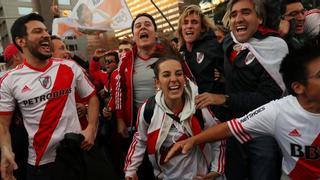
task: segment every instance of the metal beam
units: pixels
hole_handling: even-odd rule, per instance
[[[174,32],[175,30],[173,26],[163,13],[159,8],[153,1],[154,0],[150,0],[151,2],[155,7],[161,15],[166,21],[169,25]]]

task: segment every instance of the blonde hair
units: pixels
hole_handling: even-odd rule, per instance
[[[178,23],[177,36],[179,40],[183,45],[185,42],[182,35],[182,26],[186,17],[192,14],[198,15],[200,18],[202,31],[204,32],[213,31],[215,27],[213,20],[209,19],[207,16],[202,13],[200,7],[196,5],[190,5],[185,8],[179,19]]]

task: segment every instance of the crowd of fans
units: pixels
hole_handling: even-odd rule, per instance
[[[116,50],[96,49],[89,61],[85,60],[69,51],[63,39],[49,34],[40,15],[33,13],[18,18],[11,27],[12,44],[7,45],[3,53],[7,71],[0,74],[0,130],[1,178],[6,180],[95,179],[124,179],[128,180],[147,179],[204,179],[253,180],[288,179],[297,180],[306,179],[315,180],[320,178],[320,41],[320,9],[306,10],[300,0],[267,1],[259,0],[228,0],[223,19],[209,19],[196,4],[186,7],[179,18],[176,38],[160,40],[157,33],[158,29],[155,19],[148,13],[137,14],[132,23],[132,39],[121,40]]]

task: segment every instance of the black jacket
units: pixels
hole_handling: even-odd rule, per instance
[[[111,163],[107,159],[104,153],[104,151],[96,146],[93,146],[89,151],[85,151],[80,148],[80,145],[84,137],[81,134],[67,133],[64,138],[60,143],[57,149],[57,153],[55,161],[55,168],[54,179],[59,180],[93,180],[112,179],[116,179],[115,172]]]
[[[241,51],[234,59],[233,64],[229,59],[230,55],[233,50],[234,43],[230,34],[224,39],[223,48],[225,53],[224,68],[225,72],[226,94],[229,95],[228,104],[227,103],[229,112],[221,117],[225,120],[233,118],[240,117],[244,115],[258,107],[271,101],[272,100],[280,98],[283,93],[281,89],[274,80],[267,72],[259,62],[255,58],[251,63],[247,64],[245,63],[245,59],[249,51],[245,50]],[[253,36],[256,38],[263,38],[269,35],[273,35],[272,33],[268,33],[264,34],[258,32]],[[275,46],[275,51],[277,50]]]
[[[223,52],[221,46],[216,39],[214,32],[210,31],[208,32],[202,33],[202,35],[198,40],[194,42],[191,53],[188,51],[185,44],[181,47],[180,51],[184,57],[184,58],[188,65],[199,88],[199,93],[205,92],[222,93],[224,92],[224,84],[214,80],[214,68],[218,69],[223,74]]]

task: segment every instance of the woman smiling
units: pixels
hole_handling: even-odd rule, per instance
[[[138,128],[135,134],[127,156],[125,165],[126,179],[137,179],[136,172],[143,159],[144,152],[147,150],[149,157],[154,169],[155,176],[160,179],[190,179],[223,178],[222,174],[224,169],[224,164],[225,142],[221,141],[216,143],[208,143],[195,147],[190,153],[178,155],[165,164],[164,158],[171,147],[174,143],[195,135],[219,122],[211,113],[208,108],[204,108],[196,112],[194,99],[197,91],[197,86],[186,78],[183,64],[179,57],[174,55],[166,55],[158,60],[153,66],[155,76],[156,86],[158,91],[155,96],[150,98],[142,106],[138,114]],[[148,119],[145,112],[149,107],[154,107],[152,111],[153,116]],[[153,100],[154,105],[149,104]]]

